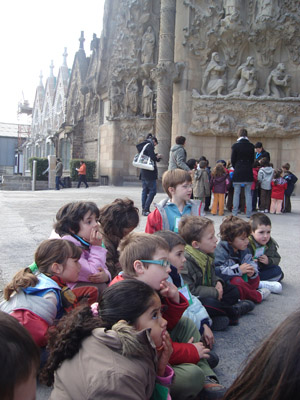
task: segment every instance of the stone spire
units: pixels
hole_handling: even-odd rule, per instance
[[[53,78],[54,76],[53,71],[54,67],[53,60],[51,60],[50,69],[50,76],[48,77]]]
[[[40,79],[38,87],[39,85],[39,87],[43,87],[43,80],[42,82],[43,76],[42,71],[41,69],[39,77]]]
[[[67,47],[64,48],[63,59],[63,66],[67,67],[67,58],[68,54],[67,51]]]
[[[84,50],[84,42],[85,40],[84,35],[84,31],[81,31],[81,35],[79,39],[80,44],[79,48],[80,50]]]

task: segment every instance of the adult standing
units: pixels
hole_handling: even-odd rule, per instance
[[[60,186],[63,186],[61,187],[65,188],[65,186],[61,180],[61,179],[63,172],[63,165],[60,158],[57,158],[56,163],[55,173],[56,175],[56,190],[60,190]]]
[[[89,187],[87,182],[86,179],[86,163],[85,165],[84,161],[80,161],[80,168],[76,168],[77,172],[78,172],[79,178],[77,188],[80,188],[82,181],[86,186],[87,189]]]
[[[169,157],[169,161],[168,170],[181,169],[191,172],[189,167],[186,163],[186,160],[187,156],[186,151],[184,148],[186,140],[187,139],[183,136],[177,136],[175,140],[176,144],[171,148]]]
[[[231,162],[234,169],[232,180],[234,189],[233,204],[233,209],[232,213],[236,216],[238,212],[240,197],[241,187],[243,186],[245,191],[246,207],[246,215],[248,218],[251,216],[252,208],[251,187],[253,180],[253,173],[252,168],[254,161],[255,154],[254,150],[254,146],[249,140],[247,136],[247,129],[241,128],[238,133],[239,138],[236,143],[232,145]]]
[[[258,142],[254,145],[256,154],[256,160],[259,161],[263,158],[267,158],[269,162],[270,160],[270,156],[269,152],[266,151],[263,147],[263,146],[262,142]]]
[[[157,138],[151,134],[148,134],[146,140],[140,143],[136,147],[140,153],[145,145],[147,145],[144,151],[145,155],[149,156],[154,163],[154,169],[153,171],[142,169],[140,171],[140,178],[142,181],[142,196],[141,200],[142,202],[142,215],[145,216],[149,215],[150,211],[150,207],[153,200],[157,192],[156,181],[158,177],[156,162],[159,162],[161,159],[161,155],[154,152],[156,145],[157,147],[158,142]]]

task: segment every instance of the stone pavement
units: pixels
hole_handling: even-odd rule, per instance
[[[118,198],[130,197],[140,209],[141,187],[125,187],[99,186],[90,188],[38,191],[34,192],[28,191],[0,191],[0,218],[1,222],[0,241],[0,252],[1,256],[0,269],[0,290],[18,270],[32,263],[34,251],[40,242],[48,237],[51,231],[56,212],[65,203],[77,200],[85,200],[94,201],[100,207]],[[223,385],[229,386],[240,369],[241,364],[247,356],[273,328],[277,326],[287,315],[299,307],[299,295],[300,275],[298,269],[300,265],[300,198],[292,197],[293,214],[271,215],[272,225],[272,235],[279,244],[279,251],[282,257],[281,265],[285,274],[285,278],[283,282],[283,292],[280,296],[273,294],[260,305],[256,306],[252,312],[241,319],[239,325],[234,327],[229,327],[227,331],[215,333],[216,341],[215,350],[221,359],[216,371]],[[50,390],[40,385],[38,389],[37,400],[48,400]],[[146,221],[146,217],[142,217],[137,231],[144,231]],[[216,233],[223,217],[214,216]],[[154,200],[158,201],[165,197],[164,193],[159,193]]]

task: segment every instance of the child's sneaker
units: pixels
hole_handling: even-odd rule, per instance
[[[260,288],[262,289],[257,289],[257,291],[261,294],[262,298],[262,300],[265,300],[271,293],[272,292],[268,289],[266,288]]]
[[[234,305],[233,308],[237,310],[238,314],[238,318],[239,317],[246,314],[254,309],[255,305],[252,301],[248,300],[239,300],[239,302]]]
[[[278,294],[282,292],[282,287],[281,283],[274,281],[260,281],[259,288],[265,288],[269,289],[272,293],[274,293]]]
[[[212,317],[212,325],[211,329],[214,331],[222,331],[226,329],[228,327],[229,323],[230,322],[228,317],[226,316],[214,316],[216,317]]]
[[[213,377],[208,376],[206,377],[205,378],[204,385],[199,398],[202,400],[212,400],[223,399],[224,396],[227,389],[222,385],[218,383],[216,377],[212,376]]]

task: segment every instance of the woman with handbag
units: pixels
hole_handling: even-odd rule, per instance
[[[157,138],[151,134],[148,134],[146,140],[138,144],[136,147],[139,153],[144,149],[143,154],[149,157],[153,162],[154,166],[154,170],[144,169],[141,166],[140,174],[140,178],[142,181],[142,215],[147,217],[150,212],[150,207],[153,200],[155,196],[157,191],[156,186],[156,181],[158,177],[156,162],[159,162],[161,158],[160,154],[155,153],[154,149],[158,142]]]

